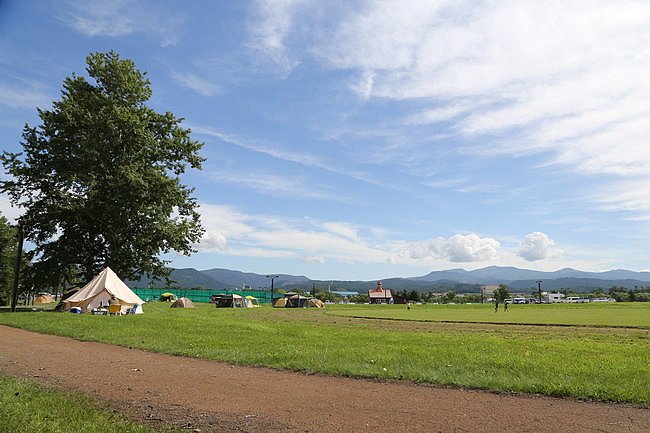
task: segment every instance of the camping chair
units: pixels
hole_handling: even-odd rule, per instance
[[[126,313],[124,314],[128,315],[130,314],[135,315],[136,313],[136,311],[139,306],[140,305],[136,303],[131,307],[127,308]]]
[[[109,305],[108,310],[108,315],[113,315],[113,314],[117,315],[121,315],[121,305],[119,304],[112,304],[114,305]]]

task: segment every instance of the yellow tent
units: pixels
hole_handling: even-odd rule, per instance
[[[162,293],[159,297],[159,301],[166,302],[171,302],[176,300],[177,298],[178,297],[174,294],[170,292],[164,292],[166,293]]]
[[[37,304],[46,303],[50,303],[54,302],[54,299],[49,295],[44,294],[37,297],[34,302]]]
[[[279,298],[274,301],[273,306],[277,308],[286,307],[286,302],[287,302],[286,298]]]
[[[258,307],[260,306],[258,301],[257,298],[254,297],[249,295],[245,297],[247,303],[249,307]]]

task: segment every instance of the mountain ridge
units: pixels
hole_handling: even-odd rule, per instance
[[[506,284],[517,290],[536,290],[538,281],[542,280],[542,290],[551,290],[568,289],[576,291],[588,291],[597,288],[606,289],[613,286],[622,286],[628,288],[641,287],[650,283],[650,272],[641,272],[618,269],[600,272],[581,271],[571,268],[563,268],[556,271],[540,271],[511,267],[490,266],[469,271],[459,268],[437,271],[433,271],[425,275],[405,278],[399,277],[381,279],[385,286],[396,290],[441,291],[449,290],[474,292],[479,290],[480,285]],[[199,271],[193,268],[179,268],[171,270],[171,279],[176,282],[169,287],[190,288],[200,288],[217,290],[242,288],[245,284],[254,290],[270,288],[270,279],[266,275],[221,268],[213,268]],[[321,289],[365,291],[376,286],[376,280],[329,280],[313,280],[304,275],[274,274],[278,276],[274,281],[274,287],[279,289],[294,290],[298,289],[309,290],[314,286]],[[131,287],[165,287],[164,281],[158,282],[145,278],[134,281],[126,281]]]

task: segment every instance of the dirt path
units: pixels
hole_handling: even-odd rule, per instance
[[[539,397],[498,395],[485,392],[448,389],[397,382],[386,382],[308,375],[261,368],[250,368],[203,360],[150,353],[144,351],[41,334],[0,326],[0,370],[12,375],[33,378],[64,389],[82,391],[96,398],[108,399],[143,423],[165,422],[205,432],[428,432],[650,432],[650,410],[628,406]]]

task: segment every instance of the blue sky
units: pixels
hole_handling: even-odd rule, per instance
[[[646,271],[649,267],[650,203],[650,3],[646,1],[503,1],[413,0],[364,2],[291,0],[273,1],[0,1],[0,145],[3,150],[18,151],[22,126],[39,122],[35,107],[47,108],[60,94],[62,80],[73,72],[84,75],[85,57],[89,52],[115,50],[148,73],[154,92],[150,107],[182,116],[196,139],[204,142],[205,169],[185,175],[184,182],[195,187],[207,234],[192,257],[169,255],[173,266],[203,269],[222,267],[252,272],[301,274],[320,279],[365,279],[421,275],[433,270],[501,265],[547,270],[569,267],[593,271],[621,268]],[[0,196],[0,210],[10,218],[19,214]]]

